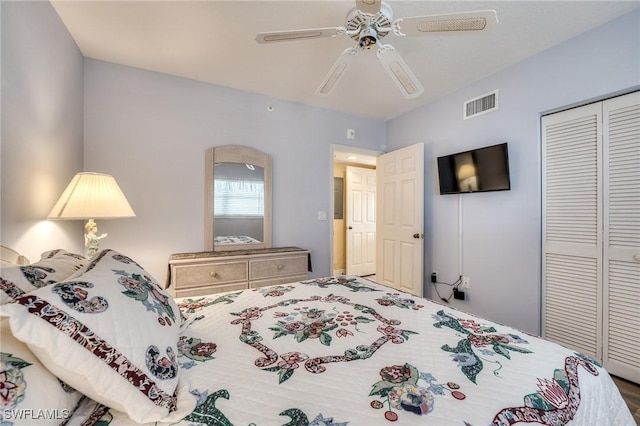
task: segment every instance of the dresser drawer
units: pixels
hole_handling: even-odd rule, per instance
[[[194,297],[223,292],[254,288],[270,285],[290,283],[307,279],[310,259],[309,251],[294,247],[283,247],[279,248],[254,249],[216,252],[205,252],[183,253],[171,255],[169,259],[169,273],[167,277],[169,291],[176,297]]]
[[[205,284],[219,284],[237,281],[248,281],[248,261],[237,261],[235,262],[227,262],[183,265],[175,265],[173,272],[174,285],[178,289]]]
[[[305,253],[305,255],[269,258],[250,260],[250,280],[256,280],[282,276],[306,274],[308,267],[308,257]]]

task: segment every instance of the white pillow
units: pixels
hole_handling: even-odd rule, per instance
[[[0,355],[0,424],[39,424],[43,425],[58,424],[71,417],[82,396],[79,392],[62,382],[43,366],[25,344],[17,340],[12,334],[6,318],[1,318],[0,323],[0,340],[2,344]]]
[[[0,315],[9,316],[14,335],[25,343],[50,371],[82,393],[102,404],[126,413],[136,422],[143,423],[178,418],[188,414],[177,412],[177,389],[179,378],[178,352],[177,347],[181,313],[174,301],[146,271],[131,259],[112,250],[104,250],[96,255],[88,264],[72,277],[59,283],[33,291],[1,307]]]
[[[3,264],[0,269],[0,304],[4,304],[20,296],[42,287],[44,287],[63,280],[69,277],[86,264],[87,260],[84,256],[72,253],[62,249],[57,249],[44,252],[38,262],[24,266]]]

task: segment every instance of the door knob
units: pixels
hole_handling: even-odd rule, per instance
[[[352,226],[348,226],[348,229],[351,230],[352,228]]]
[[[413,233],[413,238],[418,239],[423,238],[424,236],[424,234],[416,233],[414,235]]]

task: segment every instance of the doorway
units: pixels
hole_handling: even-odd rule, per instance
[[[333,146],[333,227],[332,270],[334,275],[349,274],[364,276],[371,276],[375,274],[375,238],[372,242],[371,226],[375,229],[375,200],[371,203],[371,196],[358,189],[360,195],[356,195],[355,204],[362,208],[359,212],[355,212],[357,224],[354,232],[353,217],[349,218],[349,214],[354,215],[353,208],[354,203],[351,199],[353,195],[353,183],[349,183],[347,169],[357,172],[361,169],[365,174],[367,170],[375,172],[377,157],[380,152],[343,146]],[[365,219],[367,230],[358,229],[362,226],[361,219]],[[374,214],[373,223],[370,215],[371,210]],[[353,172],[349,175],[353,179]],[[356,180],[362,180],[358,176]],[[349,261],[350,266],[346,267]],[[350,198],[349,203],[346,198]],[[351,226],[351,231],[347,228]],[[372,260],[371,252],[374,256]]]
[[[424,236],[424,143],[416,144],[385,153],[335,145],[331,146],[333,176],[330,188],[335,197],[336,185],[340,186],[340,179],[345,183],[347,164],[351,162],[357,167],[366,165],[375,171],[376,198],[376,206],[373,212],[375,224],[375,248],[374,257],[375,273],[369,276],[372,280],[419,296],[423,294],[424,275],[423,270]],[[335,217],[330,237],[330,260],[334,275],[347,274],[347,241],[349,237],[348,231],[346,208],[335,210],[335,206],[346,205],[346,195],[336,201],[332,197],[331,202]],[[342,194],[349,192],[346,188],[342,188]],[[360,275],[357,272],[349,275]]]

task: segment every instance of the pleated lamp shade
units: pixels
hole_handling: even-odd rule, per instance
[[[129,203],[113,176],[99,173],[84,172],[76,174],[48,215],[47,219],[64,219],[71,220],[104,219],[135,217],[135,214]]]

